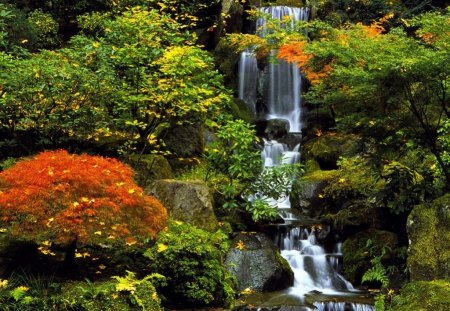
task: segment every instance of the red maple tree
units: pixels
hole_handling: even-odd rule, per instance
[[[165,227],[167,212],[163,205],[153,197],[144,194],[142,189],[134,183],[132,169],[115,159],[85,155],[73,155],[63,150],[43,152],[33,157],[19,162],[14,166],[0,173],[0,227],[8,228],[9,234],[37,242],[50,241],[63,245],[86,244],[108,244],[127,243],[128,245],[142,242],[146,239],[152,238]]]

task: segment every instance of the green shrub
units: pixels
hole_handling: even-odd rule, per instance
[[[0,280],[0,298],[1,310],[8,311],[13,310],[30,311],[34,310],[85,311],[119,311],[134,310],[161,311],[160,300],[153,283],[164,282],[164,278],[160,275],[156,274],[152,274],[147,276],[142,279],[137,279],[134,273],[127,271],[127,275],[123,277],[113,276],[113,280],[103,281],[93,283],[88,281],[80,282],[74,282],[66,284],[61,288],[61,284],[54,283],[49,287],[43,287],[42,284],[37,284],[37,281],[43,281],[37,277],[32,284],[14,281]]]
[[[233,287],[233,280],[223,264],[223,258],[229,248],[228,237],[221,230],[211,233],[181,222],[172,222],[160,235],[155,245],[144,253],[150,260],[150,266],[154,271],[163,275],[167,278],[167,285],[162,287],[161,291],[170,302],[176,304],[195,306],[214,305],[230,305],[233,299],[234,292]]]

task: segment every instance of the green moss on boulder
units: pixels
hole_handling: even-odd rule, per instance
[[[173,178],[173,174],[172,169],[168,161],[164,156],[160,155],[144,154],[141,155],[137,154],[129,156],[128,163],[136,172],[135,179],[140,186],[144,188],[148,185],[155,180],[162,179],[169,179]]]
[[[338,172],[334,170],[326,171],[316,170],[301,177],[298,183],[300,191],[296,191],[291,194],[291,204],[294,208],[299,209],[306,215],[310,217],[318,217],[327,212],[330,207],[328,203],[323,197],[323,191],[330,181],[336,176]],[[310,163],[315,161],[309,160]]]
[[[370,260],[374,257],[382,255],[382,250],[384,247],[386,252],[382,259],[383,264],[387,264],[392,257],[392,253],[391,252],[397,248],[398,243],[397,234],[387,231],[372,229],[368,229],[368,230],[360,232],[350,237],[344,241],[342,251],[343,249],[344,276],[353,284],[360,284],[362,276],[371,266]],[[370,243],[368,248],[368,242],[370,239]]]
[[[427,311],[431,310],[436,311],[448,311],[450,308],[450,282],[447,280],[436,280],[432,281],[418,281],[409,283],[401,289],[400,294],[392,299],[392,303],[388,311]]]
[[[170,218],[174,220],[178,220],[198,227],[204,230],[210,231],[217,230],[218,222],[213,210],[212,201],[212,196],[207,184],[201,181],[158,180],[156,180],[151,189],[145,190],[156,197],[168,210]]]
[[[412,281],[421,280],[446,279],[450,279],[450,193],[437,199],[432,202],[415,206],[408,218],[407,227],[410,244],[408,252],[407,266],[410,272],[410,277]]]
[[[357,149],[358,136],[351,134],[328,133],[324,135],[314,138],[306,142],[302,147],[302,153],[304,156],[306,161],[312,159],[317,161],[322,169],[333,169],[337,168],[337,161],[340,156],[351,156],[356,153]]]

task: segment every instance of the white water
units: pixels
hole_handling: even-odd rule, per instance
[[[302,297],[309,292],[314,291],[318,291],[324,294],[336,295],[344,291],[350,291],[354,290],[353,286],[334,270],[330,262],[330,254],[325,253],[324,248],[318,244],[314,230],[310,230],[298,227],[290,228],[286,233],[279,233],[278,241],[282,256],[287,260],[294,272],[294,285],[290,290],[291,294]]]
[[[249,50],[248,50],[241,53],[239,64],[239,98],[243,100],[247,105],[254,116],[256,116],[257,85],[259,78],[259,71],[257,67],[257,61],[255,55]]]
[[[301,75],[300,70],[295,63],[291,64],[281,60],[269,63],[266,77],[258,71],[256,56],[251,51],[247,50],[241,54],[239,69],[239,98],[246,102],[249,108],[253,113],[257,114],[256,103],[258,96],[258,86],[262,82],[264,90],[260,96],[264,99],[267,106],[267,110],[266,119],[284,119],[289,121],[289,132],[301,132],[301,98],[300,94],[301,88]],[[294,8],[283,6],[275,6],[271,7],[265,7],[258,9],[263,13],[272,19],[281,20],[289,15],[292,27],[296,21],[307,20],[309,15],[309,8]],[[256,26],[256,31],[259,36],[265,36],[270,30],[267,26],[267,17],[262,17],[257,19]],[[273,57],[277,51],[271,51]]]

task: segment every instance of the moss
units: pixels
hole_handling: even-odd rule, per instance
[[[238,83],[238,77],[236,71],[236,67],[238,63],[239,59],[239,54],[234,51],[229,44],[226,38],[222,38],[217,45],[214,52],[215,62],[218,66],[220,72],[224,74],[225,80],[226,85],[232,88],[237,89]]]
[[[307,181],[329,181],[338,176],[338,171],[336,170],[316,170],[312,172],[307,174],[302,177],[302,180]]]
[[[426,311],[430,310],[437,311],[445,311],[449,310],[450,294],[450,282],[447,280],[436,280],[432,281],[418,281],[409,283],[400,291],[400,295],[396,296],[392,299],[392,303],[388,311],[404,311],[408,310],[421,311]]]
[[[376,256],[381,256],[383,247],[387,251],[382,259],[384,263],[388,262],[391,258],[390,250],[394,250],[397,246],[398,243],[396,234],[386,231],[371,229],[357,233],[344,241],[343,246],[344,275],[352,284],[360,284],[362,276],[371,266],[370,260]],[[369,240],[371,241],[370,246],[367,246]]]
[[[277,0],[276,3],[276,5],[285,6],[297,7],[301,7],[304,6],[304,1],[302,0]]]
[[[430,280],[442,278],[450,278],[450,193],[446,195],[433,201],[433,202],[416,206],[413,210],[408,218],[408,233],[410,241],[407,264],[410,272],[411,280]]]
[[[247,122],[251,122],[252,120],[251,112],[246,103],[243,101],[239,99],[234,99],[230,106],[231,112],[233,115]]]
[[[316,160],[310,159],[305,162],[305,170],[307,174],[316,171],[320,170],[320,166]]]
[[[308,141],[303,145],[302,149],[306,160],[313,159],[317,161],[322,169],[333,169],[337,167],[337,161],[340,156],[351,156],[356,153],[358,137],[356,135],[346,134],[329,133],[315,138]]]
[[[167,160],[164,156],[158,155],[144,154],[142,155],[136,154],[130,156],[128,163],[136,172],[135,179],[140,186],[144,188],[152,181],[159,179],[169,179],[173,178],[172,168]]]

